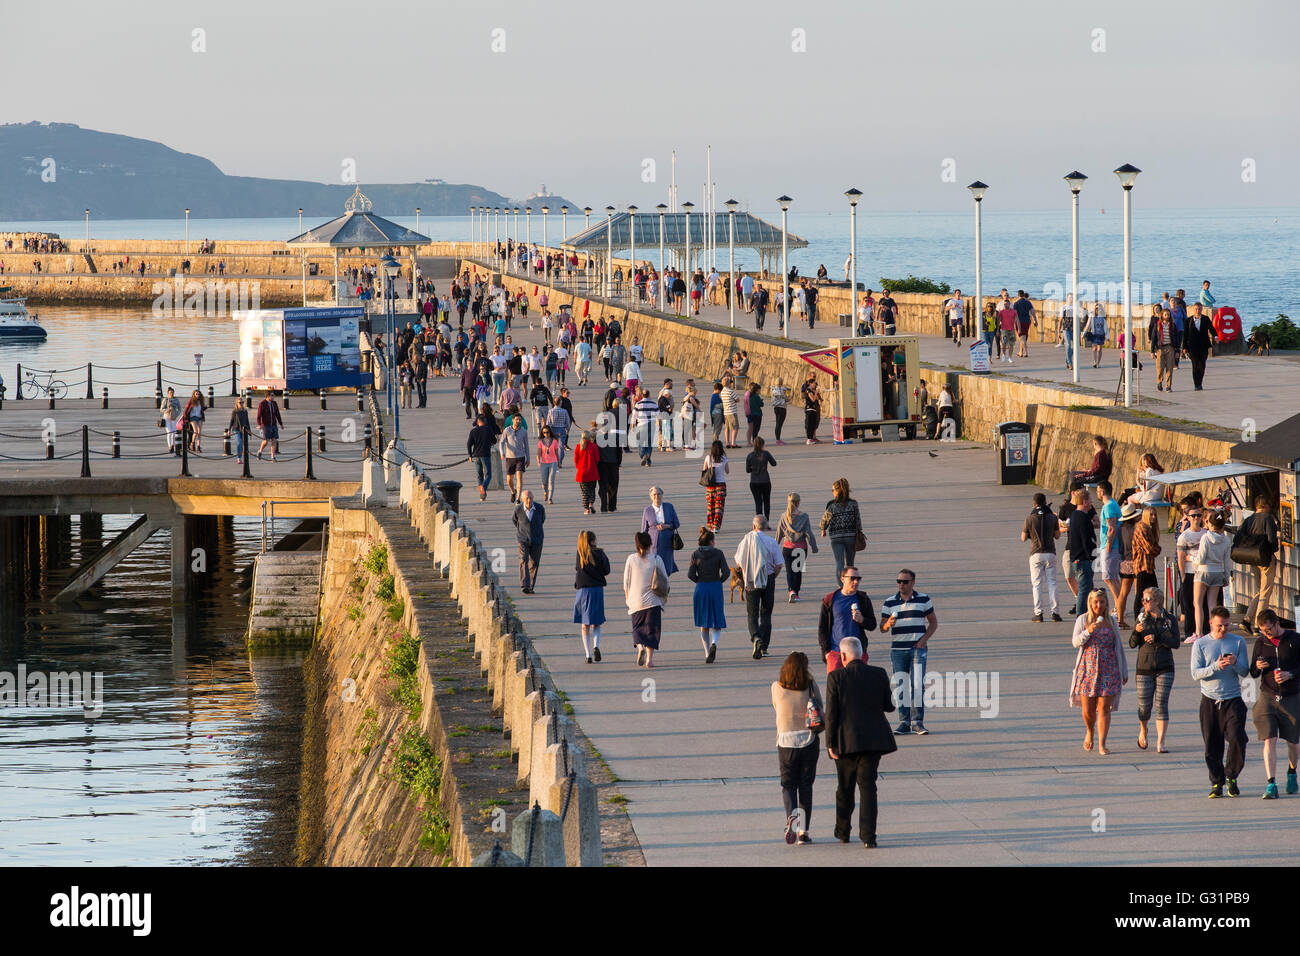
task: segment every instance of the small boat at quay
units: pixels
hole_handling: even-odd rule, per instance
[[[38,317],[27,310],[25,298],[11,296],[12,287],[0,287],[0,341],[19,339],[46,339],[47,332],[39,325]]]

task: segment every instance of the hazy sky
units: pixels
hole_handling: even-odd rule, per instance
[[[864,190],[863,209],[956,209],[971,201],[963,186],[977,178],[992,185],[985,208],[1042,210],[1068,200],[1062,176],[1076,167],[1092,178],[1082,197],[1090,205],[1119,206],[1120,190],[1111,170],[1127,161],[1143,168],[1135,201],[1161,207],[1300,206],[1297,178],[1300,6],[1292,2],[1103,0],[1080,3],[932,0],[894,3],[738,0],[458,0],[418,3],[407,0],[243,0],[22,3],[5,0],[5,121],[58,121],[150,139],[209,158],[227,173],[339,183],[343,160],[353,158],[360,182],[404,182],[436,177],[522,196],[545,185],[579,203],[652,206],[666,198],[670,150],[677,148],[681,198],[700,203],[706,143],[713,146],[713,176],[721,193],[764,211],[785,191],[802,210],[840,208],[849,185]],[[193,52],[195,28],[205,31],[206,52]],[[655,161],[655,182],[643,182],[646,159]]]

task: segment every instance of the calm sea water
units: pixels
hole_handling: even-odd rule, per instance
[[[244,647],[247,606],[235,600],[245,583],[235,573],[255,556],[260,525],[242,518],[215,558],[212,586],[197,593],[181,638],[172,629],[169,536],[160,532],[140,547],[75,604],[55,606],[49,601],[95,544],[81,545],[78,519],[74,517],[70,551],[39,583],[39,589],[0,621],[0,670],[102,672],[103,710],[99,717],[88,717],[81,706],[0,708],[0,865],[130,865],[248,863],[293,863],[302,698],[300,661],[296,658],[261,658],[251,664]],[[102,533],[107,540],[132,519],[105,515]]]
[[[1133,225],[1133,276],[1140,292],[1148,287],[1154,299],[1180,288],[1193,295],[1207,278],[1220,305],[1235,305],[1247,326],[1272,319],[1280,312],[1300,319],[1300,283],[1295,262],[1300,258],[1300,208],[1145,210],[1137,203]],[[974,292],[974,214],[969,203],[958,213],[880,213],[860,205],[857,220],[859,281],[877,286],[881,277],[924,276]],[[986,295],[1004,286],[1042,296],[1070,286],[1071,246],[1069,202],[1056,211],[1001,212],[987,202],[983,217],[983,287]],[[1080,213],[1080,283],[1123,283],[1122,212],[1118,202],[1103,209],[1085,204]],[[841,279],[850,241],[847,209],[830,212],[795,211],[789,213],[788,229],[809,242],[808,248],[790,251],[789,262],[809,276],[824,262],[832,278]],[[190,220],[190,239],[287,239],[299,233],[298,219]],[[184,239],[184,220],[91,220],[91,239],[135,238]],[[471,234],[470,217],[420,217],[419,230],[435,240],[468,240]],[[85,236],[83,221],[36,223],[0,223],[0,230],[41,228],[75,240]],[[737,249],[737,265],[749,269],[759,265],[755,252]],[[552,243],[562,235],[562,218],[553,212],[546,227]],[[414,229],[415,218],[377,209],[378,213]],[[568,233],[579,232],[585,223],[580,213],[568,216]],[[780,211],[755,208],[753,214],[779,224]],[[531,235],[535,242],[542,238],[541,214],[534,211]],[[727,249],[721,246],[717,265],[725,270]],[[657,260],[657,249],[647,249],[648,258]]]

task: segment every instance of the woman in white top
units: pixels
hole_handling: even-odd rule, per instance
[[[625,599],[632,621],[634,647],[636,647],[638,666],[652,667],[653,652],[659,647],[662,625],[662,609],[666,602],[666,597],[651,590],[656,570],[666,586],[668,576],[662,560],[653,550],[651,536],[646,532],[638,532],[635,537],[636,552],[628,556],[625,565],[623,580]]]
[[[1179,601],[1183,612],[1182,629],[1187,636],[1183,643],[1193,643],[1196,639],[1197,604],[1194,599],[1195,556],[1206,531],[1201,504],[1193,503],[1189,497],[1183,504],[1187,526],[1176,538],[1176,559],[1180,576]],[[1200,605],[1202,616],[1208,616],[1208,610],[1202,601]]]
[[[1163,474],[1164,470],[1154,455],[1147,453],[1141,457],[1136,479],[1136,486],[1138,490],[1130,496],[1129,501],[1138,504],[1150,504],[1161,501],[1164,495],[1165,485],[1152,479],[1156,475]]]
[[[1221,601],[1223,587],[1227,584],[1230,570],[1232,540],[1230,535],[1225,533],[1225,520],[1222,512],[1214,511],[1208,517],[1209,528],[1200,540],[1194,559],[1196,567],[1194,586],[1194,601],[1196,613],[1196,628],[1194,636],[1198,638],[1206,633],[1207,622],[1203,612],[1204,607],[1216,607]]]
[[[679,415],[681,419],[681,440],[683,449],[692,449],[696,447],[697,435],[697,427],[700,411],[700,403],[695,391],[695,384],[688,384],[686,393],[683,397],[679,411]]]
[[[781,440],[781,433],[788,409],[789,395],[789,389],[785,386],[782,378],[778,378],[776,383],[771,389],[771,396],[775,419],[775,439],[777,446],[786,444]]]
[[[712,444],[710,453],[705,457],[702,472],[712,471],[712,481],[705,483],[706,493],[707,527],[716,534],[719,529],[723,518],[727,487],[728,460],[721,441],[715,440]]]

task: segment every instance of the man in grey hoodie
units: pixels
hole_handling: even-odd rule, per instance
[[[1226,780],[1228,796],[1239,796],[1237,777],[1244,766],[1247,741],[1245,726],[1247,709],[1241,695],[1241,679],[1249,672],[1250,662],[1244,637],[1228,632],[1231,615],[1227,608],[1218,605],[1210,613],[1209,632],[1194,643],[1191,656],[1191,674],[1201,685],[1200,720],[1211,784],[1210,798],[1222,797]],[[1225,742],[1227,749],[1226,766],[1224,758]]]
[[[518,501],[523,491],[523,478],[526,468],[530,461],[530,454],[528,432],[522,428],[522,416],[517,412],[510,416],[509,423],[500,436],[500,452],[505,468],[507,484],[511,492],[511,503]]]

